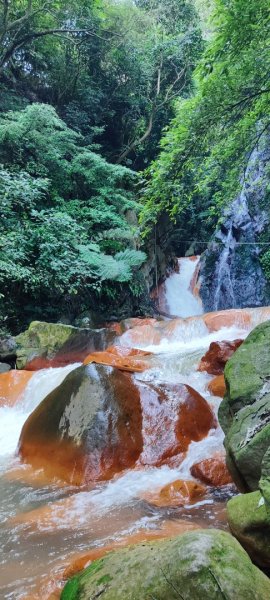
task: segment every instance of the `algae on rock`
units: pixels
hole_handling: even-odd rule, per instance
[[[217,530],[200,530],[195,532],[189,532],[175,538],[158,542],[142,544],[113,552],[94,562],[84,571],[67,583],[61,595],[61,600],[86,600],[99,597],[105,600],[174,600],[178,598],[185,600],[229,600],[239,599],[252,600],[270,600],[270,580],[254,566],[246,553],[230,534]]]
[[[253,561],[263,567],[270,568],[270,514],[262,494],[258,491],[234,497],[228,502],[227,507],[229,524],[232,532],[252,558]]]

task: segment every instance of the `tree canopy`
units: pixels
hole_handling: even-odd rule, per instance
[[[161,154],[148,170],[145,194],[145,205],[142,219],[145,229],[149,230],[163,210],[168,211],[174,219],[192,221],[192,215],[196,215],[198,229],[209,236],[222,212],[222,207],[233,199],[239,188],[251,153],[261,137],[269,128],[270,89],[269,85],[270,59],[269,51],[270,35],[270,10],[268,1],[222,0],[215,0],[213,23],[214,33],[199,63],[194,76],[196,87],[195,92],[190,98],[177,100],[175,106],[176,114],[161,142]]]

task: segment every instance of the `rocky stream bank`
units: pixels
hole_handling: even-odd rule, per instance
[[[83,600],[100,597],[108,600],[136,598],[165,600],[179,597],[188,600],[251,598],[266,600],[270,597],[270,579],[257,567],[269,568],[268,461],[270,441],[268,396],[270,329],[269,324],[270,308],[226,311],[170,320],[130,319],[98,332],[64,325],[33,322],[27,331],[13,339],[2,341],[1,360],[16,360],[19,368],[0,374],[1,458],[0,484],[4,500],[1,510],[3,548],[0,563],[3,569],[2,594],[3,598]],[[33,541],[37,550],[34,563],[32,549]],[[225,455],[221,425],[225,432]]]

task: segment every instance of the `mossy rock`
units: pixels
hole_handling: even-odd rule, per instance
[[[232,532],[249,554],[254,562],[263,567],[270,568],[270,512],[260,491],[237,496],[231,499],[228,503],[227,507],[229,524]]]
[[[15,338],[17,346],[17,367],[21,369],[26,368],[34,370],[50,366],[63,366],[71,362],[81,361],[89,353],[96,350],[102,350],[113,342],[115,338],[115,333],[105,329],[95,330],[79,328],[61,323],[52,323],[33,321],[26,331],[20,334]]]
[[[267,451],[264,455],[261,466],[261,476],[259,484],[259,488],[264,498],[265,502],[265,506],[267,511],[270,512],[270,449],[269,447]]]
[[[233,461],[234,467],[241,476],[245,489],[249,491],[254,491],[258,489],[263,459],[270,445],[270,394],[268,394],[250,406],[248,406],[239,411],[232,424],[226,436],[225,445],[229,459],[229,466],[232,466]],[[241,490],[244,486],[239,486]]]
[[[226,365],[224,372],[227,392],[220,406],[219,413],[219,420],[223,429],[226,433],[231,425],[236,413],[244,407],[252,404],[263,395],[270,391],[270,363],[269,359],[270,353],[270,320],[256,327],[249,335],[242,345],[237,350]]]
[[[159,542],[142,544],[110,553],[100,560],[93,562],[87,569],[67,583],[61,595],[61,600],[87,600],[98,598],[105,600],[173,600],[177,598],[184,600],[241,600],[270,600],[270,580],[254,566],[246,553],[230,534],[217,530],[200,530],[187,533],[179,537]]]

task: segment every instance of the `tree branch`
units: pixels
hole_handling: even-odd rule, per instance
[[[0,72],[5,65],[16,51],[33,40],[41,38],[45,36],[59,34],[73,34],[71,35],[83,34],[92,37],[96,37],[104,41],[107,41],[107,39],[100,36],[94,32],[89,30],[82,29],[62,28],[53,28],[55,29],[50,29],[39,32],[34,32],[25,36],[19,40],[13,42],[11,46],[8,48],[3,56],[0,60]]]
[[[152,131],[155,112],[154,107],[150,116],[148,126],[145,132],[144,133],[139,139],[135,140],[122,152],[117,161],[117,164],[119,164],[123,162],[123,161],[136,147],[137,146],[142,143],[148,138]]]

